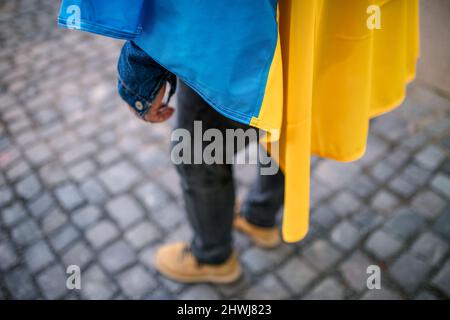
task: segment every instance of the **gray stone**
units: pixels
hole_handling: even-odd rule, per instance
[[[450,259],[447,260],[447,261],[440,270],[438,274],[433,278],[432,283],[434,286],[444,293],[447,297],[448,298],[450,298]]]
[[[109,246],[101,252],[100,256],[100,260],[104,267],[110,272],[116,272],[132,264],[137,260],[137,256],[133,250],[128,244],[121,240],[119,240]]]
[[[403,174],[407,180],[408,180],[417,185],[422,186],[428,181],[431,174],[428,170],[424,169],[413,164],[410,164],[404,169]]]
[[[36,217],[41,217],[46,215],[50,210],[54,204],[54,202],[50,195],[47,193],[43,193],[30,203],[28,207],[32,215]]]
[[[434,219],[437,215],[440,212],[444,209],[445,205],[445,201],[441,197],[437,195],[433,192],[428,190],[425,190],[416,195],[412,200],[412,205],[414,209],[424,217],[428,219]]]
[[[405,239],[412,237],[415,233],[424,227],[425,223],[424,218],[423,218],[412,210],[407,208],[401,208],[394,213],[393,217],[388,220],[385,225],[385,229],[399,237]]]
[[[107,169],[100,172],[99,175],[100,180],[104,183],[107,189],[113,194],[117,194],[121,192],[129,190],[140,178],[140,175],[136,169],[131,165],[127,162],[123,161],[113,165]]]
[[[115,238],[119,236],[119,231],[115,225],[110,221],[106,220],[102,220],[92,227],[86,231],[86,237],[93,247],[97,249],[102,247]]]
[[[263,277],[256,285],[249,288],[244,294],[244,299],[257,300],[272,300],[283,299],[288,298],[289,294],[281,285],[273,275],[269,274]]]
[[[375,289],[369,290],[360,298],[363,300],[402,300],[402,299],[400,295],[394,291],[390,289],[382,287],[381,289]]]
[[[318,276],[317,272],[307,265],[307,264],[297,257],[293,257],[280,268],[277,272],[278,276],[282,279],[286,286],[295,294],[299,294],[303,292],[310,283]]]
[[[421,235],[412,246],[411,251],[414,254],[431,265],[434,266],[438,265],[447,252],[448,250],[448,244],[435,235],[429,232],[428,232]]]
[[[60,187],[55,190],[55,194],[64,209],[69,211],[72,210],[83,203],[84,200],[81,194],[76,186],[72,184],[67,184],[65,185]]]
[[[360,201],[352,194],[348,192],[345,191],[340,193],[335,197],[331,200],[331,204],[330,205],[332,209],[342,217],[347,216],[352,213],[356,211],[360,206]]]
[[[11,227],[15,225],[26,217],[26,213],[25,210],[21,204],[17,203],[14,204],[6,208],[1,211],[0,212],[3,222],[6,226]]]
[[[344,287],[334,278],[329,277],[323,280],[310,291],[303,299],[310,300],[340,300],[344,298]]]
[[[37,194],[41,189],[41,185],[35,175],[30,175],[20,181],[16,184],[16,190],[17,194],[27,200],[32,198],[37,195]]]
[[[4,271],[10,268],[15,265],[18,261],[18,257],[15,251],[11,245],[11,244],[5,241],[0,243],[0,270]]]
[[[76,164],[69,169],[69,173],[71,177],[78,181],[82,181],[96,171],[96,167],[93,161],[89,159],[87,159],[83,161]]]
[[[75,224],[81,228],[85,228],[92,225],[94,223],[99,220],[99,219],[101,215],[100,209],[97,207],[92,205],[88,205],[81,208],[77,210],[72,214],[72,218]]]
[[[26,269],[21,267],[5,274],[5,284],[9,291],[11,295],[14,299],[35,299],[39,297],[38,293],[33,283],[32,278],[30,274]]]
[[[82,193],[89,203],[93,204],[97,204],[101,203],[107,199],[107,194],[106,192],[99,182],[98,182],[94,179],[87,179],[85,180],[84,180],[80,187],[80,189]]]
[[[37,278],[38,284],[46,299],[60,299],[68,290],[66,287],[66,274],[63,268],[59,265],[54,265],[41,273]]]
[[[332,230],[331,235],[331,239],[336,245],[345,250],[349,250],[355,247],[359,240],[361,239],[362,235],[358,229],[350,222],[345,220],[340,223]]]
[[[34,272],[38,271],[49,264],[54,261],[55,258],[48,245],[43,241],[39,241],[27,249],[24,254],[25,260],[31,271]]]
[[[390,181],[388,185],[390,189],[399,195],[403,197],[407,198],[414,194],[417,190],[418,186],[405,179],[404,177],[400,176],[398,176]]]
[[[124,196],[115,197],[109,201],[106,205],[107,210],[110,215],[118,224],[122,228],[126,228],[140,220],[144,215],[144,213],[140,206],[134,198],[126,195],[122,195]]]
[[[44,233],[51,233],[53,232],[65,224],[68,220],[67,215],[63,214],[59,209],[53,209],[50,213],[46,215],[42,221],[42,229]]]
[[[445,158],[445,154],[442,149],[436,146],[432,145],[428,145],[421,151],[417,154],[416,153],[415,159],[422,167],[426,169],[433,170],[437,168],[442,162]]]
[[[182,300],[216,300],[220,299],[220,295],[214,290],[214,288],[206,284],[198,284],[189,287],[183,292],[179,295],[179,299]]]
[[[366,250],[373,255],[378,259],[384,261],[389,259],[395,255],[401,250],[403,243],[394,237],[390,234],[382,230],[378,230],[370,236],[366,242],[365,247]]]
[[[307,260],[316,268],[321,271],[325,270],[329,268],[338,262],[342,255],[339,251],[329,244],[327,241],[318,239],[315,242],[304,250],[304,255]]]
[[[434,230],[448,241],[450,241],[450,207],[447,207],[443,213],[441,213],[441,214],[435,223],[433,227]]]
[[[141,298],[152,289],[156,288],[157,284],[155,281],[142,266],[138,265],[125,271],[118,275],[118,281],[121,288],[128,297],[132,299],[139,299]]]
[[[389,165],[386,162],[382,161],[383,162],[379,162],[372,167],[370,171],[371,175],[379,182],[384,182],[388,180],[394,173],[394,169]]]
[[[272,250],[265,250],[257,247],[253,247],[245,251],[241,256],[241,260],[249,269],[251,271],[255,273],[259,273],[267,270],[277,265],[284,258],[291,252],[291,248],[284,245]]]
[[[343,277],[350,287],[357,292],[361,292],[367,288],[367,279],[369,275],[367,273],[367,268],[371,265],[373,265],[373,262],[369,260],[367,256],[360,252],[356,251],[346,260],[342,263],[340,267],[340,271]]]
[[[150,182],[145,184],[137,189],[136,193],[139,198],[144,204],[149,211],[152,212],[162,209],[164,205],[168,203],[169,197],[167,193],[160,187],[152,182]]]
[[[165,206],[159,210],[156,210],[150,213],[153,219],[158,225],[167,230],[172,230],[180,223],[185,219],[186,215],[180,207],[177,204],[171,203]]]
[[[408,252],[398,258],[392,266],[390,270],[391,277],[408,293],[411,294],[415,292],[418,288],[429,272],[431,268],[431,266],[413,254]]]
[[[398,205],[399,201],[399,199],[391,193],[387,191],[383,190],[382,190],[378,192],[377,192],[371,202],[372,207],[376,210],[389,213],[390,212]]]
[[[159,231],[154,225],[149,222],[143,222],[138,224],[129,230],[125,233],[125,237],[131,244],[134,248],[139,249],[146,245],[156,241],[161,237],[161,233]]]
[[[100,267],[96,265],[92,265],[86,272],[82,272],[82,284],[81,293],[82,297],[86,299],[105,300],[111,299],[117,290],[117,286]]]
[[[358,175],[360,176],[354,178],[356,179],[350,183],[349,186],[352,191],[353,192],[357,195],[361,197],[367,197],[369,196],[376,190],[377,186],[374,180],[367,175]]]
[[[312,222],[317,224],[321,227],[327,229],[331,228],[338,220],[337,216],[333,210],[328,206],[326,205],[322,205],[312,212],[311,216],[311,220]]]
[[[436,295],[428,291],[421,291],[416,295],[415,300],[439,300],[436,296]]]
[[[76,265],[82,268],[87,264],[94,258],[93,254],[91,250],[84,241],[79,241],[72,246],[62,257],[63,261],[66,266],[72,265]]]
[[[72,243],[79,237],[79,233],[77,229],[76,229],[71,225],[66,224],[62,229],[51,236],[50,240],[52,245],[57,251],[61,251],[63,250]]]
[[[37,224],[33,220],[29,219],[24,221],[15,227],[12,231],[12,237],[15,242],[20,245],[27,245],[34,242],[42,237],[42,233]]]
[[[317,167],[313,174],[315,178],[317,178],[322,181],[326,184],[333,189],[338,189],[343,187],[347,185],[357,176],[360,171],[359,167],[353,163],[344,163],[333,161],[322,161]]]
[[[439,192],[448,198],[450,198],[450,179],[447,175],[439,173],[432,180],[430,184],[431,184],[432,188]]]

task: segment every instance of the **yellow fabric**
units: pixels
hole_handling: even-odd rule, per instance
[[[279,27],[281,55],[275,54],[273,66],[282,65],[282,70],[275,67],[271,68],[263,105],[258,120],[253,121],[254,125],[276,133],[279,128],[273,121],[270,128],[260,125],[269,117],[282,120],[280,140],[276,142],[277,134],[269,140],[273,143],[279,143],[281,167],[285,173],[285,202],[282,231],[284,240],[290,242],[300,241],[307,233],[309,221],[309,192],[310,158],[312,154],[340,161],[355,160],[364,154],[370,118],[391,110],[404,99],[406,83],[414,78],[416,60],[419,54],[418,13],[418,0],[279,0]],[[381,9],[381,29],[369,29],[366,22],[370,15],[366,9],[373,4],[379,5]],[[274,79],[283,78],[283,85],[274,85]]]

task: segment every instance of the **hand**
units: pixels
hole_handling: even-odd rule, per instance
[[[153,102],[148,112],[144,115],[143,120],[149,122],[154,123],[158,123],[163,122],[167,120],[171,117],[175,110],[174,108],[162,102],[165,94],[166,84],[164,84],[158,93]],[[134,111],[134,110],[130,107]]]

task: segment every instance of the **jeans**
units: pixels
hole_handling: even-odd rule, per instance
[[[193,254],[200,263],[211,264],[219,264],[225,262],[232,252],[232,233],[235,199],[235,188],[231,164],[206,164],[177,164],[176,168],[180,175],[183,193],[188,219],[194,233],[191,245]],[[284,190],[284,174],[279,170],[275,175],[259,175],[252,187],[247,198],[241,206],[240,214],[253,224],[262,227],[274,227],[276,222],[276,214],[283,204]],[[220,130],[225,137],[225,129],[249,129],[246,125],[240,124],[221,115],[210,106],[196,93],[186,85],[180,81],[178,88],[178,100],[176,129],[180,128],[188,130],[193,138],[194,134],[194,121],[202,121],[202,130],[214,128]],[[203,143],[203,149],[207,143]]]

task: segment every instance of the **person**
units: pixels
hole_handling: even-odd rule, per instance
[[[228,283],[237,280],[242,273],[233,244],[232,233],[233,227],[248,236],[258,246],[264,248],[273,248],[280,244],[281,240],[279,229],[276,225],[276,216],[283,204],[284,188],[284,176],[281,170],[272,175],[262,175],[260,169],[247,197],[235,211],[235,185],[233,179],[233,166],[224,160],[219,163],[207,164],[195,164],[191,162],[175,164],[181,180],[181,184],[187,217],[193,232],[193,237],[191,243],[183,242],[169,243],[160,247],[155,255],[155,268],[162,274],[176,281],[192,283],[197,282]],[[225,136],[226,129],[236,129],[249,130],[250,126],[234,121],[221,115],[193,90],[181,80],[176,85],[173,75],[158,64],[133,42],[129,41],[123,46],[118,65],[119,76],[118,91],[134,113],[145,121],[155,123],[166,121],[173,115],[174,109],[162,100],[166,89],[165,83],[169,82],[172,89],[169,93],[169,99],[177,87],[177,106],[175,130],[184,129],[194,136],[194,122],[201,121],[203,131],[210,129],[217,129]],[[195,150],[193,141],[191,143],[191,154],[203,151],[207,144],[203,140],[201,150]],[[225,155],[226,144],[224,140],[217,152]],[[238,151],[237,147],[233,146],[234,151]]]

